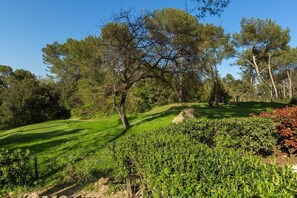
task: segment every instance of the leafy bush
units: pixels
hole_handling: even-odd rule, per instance
[[[259,117],[266,118],[271,118],[275,123],[277,132],[279,136],[278,139],[278,144],[282,147],[286,148],[291,152],[296,152],[297,150],[297,106],[293,106],[295,107],[288,107],[280,109],[276,109],[273,113],[267,112],[262,112],[259,116]]]
[[[32,162],[32,158],[29,150],[25,151],[21,151],[20,149],[10,152],[7,150],[2,149],[0,152],[0,189],[3,189],[7,187],[20,186],[32,185],[35,179],[34,174],[34,166]]]
[[[297,186],[295,175],[287,168],[280,168],[273,165],[263,164],[260,158],[249,156],[243,156],[238,152],[232,149],[218,148],[220,147],[212,148],[198,142],[189,135],[178,133],[174,134],[165,130],[161,134],[156,131],[134,136],[128,136],[116,142],[113,148],[114,154],[117,164],[117,179],[126,184],[127,189],[133,194],[141,193],[146,197],[293,197]]]
[[[165,130],[174,133],[178,133],[189,134],[193,138],[202,143],[207,145],[212,146],[241,149],[245,151],[249,151],[262,154],[271,152],[276,144],[276,136],[274,124],[272,120],[265,119],[261,118],[238,118],[234,119],[205,120],[188,121],[177,125],[171,125],[170,127],[161,129],[158,131],[161,133]]]

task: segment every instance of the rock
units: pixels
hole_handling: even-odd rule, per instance
[[[294,173],[297,173],[297,164],[294,165],[293,164],[291,168]]]
[[[30,193],[25,193],[23,196],[23,198],[28,198],[30,195]],[[10,194],[9,193],[9,195],[10,195]]]
[[[42,198],[51,198],[48,196],[42,196]]]
[[[63,195],[58,198],[69,198],[67,196]]]
[[[194,114],[194,110],[193,108],[189,108],[187,109],[183,109],[185,110],[181,111],[181,113],[173,119],[172,123],[176,123],[176,124],[184,121],[189,119],[193,119],[195,118]]]
[[[57,195],[53,195],[52,198],[58,198],[58,196]]]
[[[36,192],[34,192],[27,197],[29,198],[39,198],[39,194]]]

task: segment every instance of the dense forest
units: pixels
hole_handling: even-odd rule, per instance
[[[297,54],[297,49],[289,46],[290,37],[289,30],[283,28],[270,19],[244,18],[240,21],[241,31],[231,35],[222,27],[199,22],[199,17],[190,14],[185,11],[172,8],[166,8],[152,12],[136,13],[123,11],[113,17],[112,21],[102,27],[100,35],[96,36],[88,36],[84,39],[78,40],[70,38],[64,43],[55,42],[48,44],[42,49],[44,63],[48,65],[49,74],[47,78],[39,79],[29,71],[21,70],[14,70],[9,66],[0,65],[0,127],[4,129],[59,118],[75,117],[87,119],[118,113],[123,125],[126,129],[130,127],[127,115],[146,111],[155,106],[178,102],[206,102],[211,106],[216,106],[222,103],[245,101],[289,101],[297,91]],[[221,77],[216,66],[229,57],[235,60],[233,66],[241,68],[241,79],[235,79],[231,74]]]

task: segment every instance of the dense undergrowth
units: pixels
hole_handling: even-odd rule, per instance
[[[244,119],[240,120],[206,121],[190,122],[179,125],[174,125],[157,130],[141,134],[128,136],[118,141],[112,148],[117,164],[117,178],[131,194],[141,194],[147,197],[272,197],[293,197],[296,193],[297,184],[295,176],[288,168],[280,168],[275,165],[264,164],[259,157],[244,154],[241,149],[238,150],[234,148],[241,148],[249,151],[251,146],[253,151],[258,151],[261,149],[271,149],[275,144],[276,140],[273,136],[273,131],[271,127],[271,121],[266,121],[262,119]],[[226,140],[227,144],[222,143],[222,139],[217,137],[223,135],[231,135]],[[251,133],[252,128],[259,129]],[[240,141],[240,135],[243,135],[243,141]],[[233,130],[227,130],[231,125]],[[269,143],[263,143],[267,138]]]

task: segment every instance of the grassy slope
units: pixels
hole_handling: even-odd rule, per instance
[[[92,120],[87,121],[79,120],[67,120],[53,121],[37,124],[21,127],[15,129],[4,131],[0,133],[0,147],[12,149],[18,148],[29,149],[35,154],[37,154],[41,176],[45,181],[45,185],[53,185],[68,180],[73,171],[73,167],[75,167],[76,176],[75,180],[79,181],[86,178],[90,180],[103,176],[109,175],[113,165],[110,151],[104,146],[108,143],[114,141],[124,133],[117,116],[108,119]],[[283,104],[271,103],[242,103],[234,105],[226,105],[215,108],[209,108],[206,104],[188,103],[186,105],[194,108],[198,118],[207,118],[212,119],[216,118],[239,117],[249,116],[250,113],[258,113],[264,110],[271,110],[277,107],[283,107]],[[169,125],[174,117],[185,107],[178,104],[173,104],[155,108],[148,112],[129,118],[132,125],[132,128],[125,132],[125,134],[138,133],[163,126]],[[86,181],[80,181],[85,183]]]

